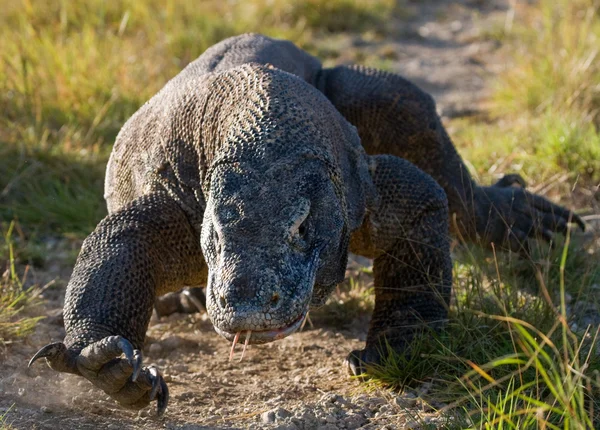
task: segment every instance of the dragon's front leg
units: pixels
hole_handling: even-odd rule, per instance
[[[156,398],[159,414],[165,410],[168,400],[168,387],[157,369],[143,366],[141,352],[156,296],[171,291],[179,290],[185,285],[197,284],[205,264],[202,257],[198,235],[180,208],[166,193],[156,192],[139,198],[105,218],[84,242],[68,287],[64,307],[66,335],[64,342],[47,345],[32,358],[29,365],[43,356],[54,370],[82,375],[125,407],[140,409]]]
[[[356,375],[363,373],[365,364],[380,364],[390,345],[398,354],[410,353],[408,349],[411,340],[427,327],[440,328],[447,318],[452,281],[452,268],[449,248],[448,215],[447,199],[444,192],[433,179],[410,163],[395,156],[372,156],[373,163],[372,176],[380,197],[379,207],[371,214],[361,229],[355,233],[352,239],[352,251],[374,258],[375,293],[376,300],[365,348],[351,353],[347,360],[351,372]]]

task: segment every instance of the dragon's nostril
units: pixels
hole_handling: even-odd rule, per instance
[[[272,306],[276,306],[278,304],[280,297],[278,293],[273,293],[272,297],[271,298],[271,304]]]
[[[219,303],[221,308],[224,309],[226,308],[227,303],[225,297],[222,295],[220,295],[219,298]]]

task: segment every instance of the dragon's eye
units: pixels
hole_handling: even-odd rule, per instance
[[[308,238],[310,227],[309,229],[309,224],[308,217],[311,205],[307,204],[300,208],[300,211],[296,213],[296,217],[293,223],[290,228],[290,238],[293,244],[298,247],[303,248],[306,246],[306,242]]]
[[[302,238],[304,238],[306,235],[308,231],[308,228],[306,220],[298,227],[298,235]]]
[[[296,227],[296,226],[292,227],[292,239],[296,241],[300,240],[301,241],[306,241],[308,235],[309,227],[307,219],[304,219],[300,224],[300,225]]]

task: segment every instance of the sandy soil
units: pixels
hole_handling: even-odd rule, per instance
[[[60,256],[66,245],[60,243],[49,249],[50,260],[45,271],[38,271],[35,281],[42,285],[55,278],[56,284],[45,291],[45,304],[37,311],[48,316],[24,344],[8,345],[0,354],[0,416],[6,412],[5,422],[18,429],[167,428],[172,429],[281,428],[296,429],[417,428],[428,423],[433,428],[443,426],[442,419],[433,412],[436,407],[421,400],[419,390],[399,394],[384,390],[365,390],[365,385],[348,377],[342,362],[349,351],[363,345],[368,324],[367,312],[340,311],[336,303],[313,315],[314,326],[275,343],[250,347],[243,362],[228,362],[230,344],[215,333],[206,315],[176,315],[152,321],[145,350],[145,364],[155,363],[166,376],[171,392],[171,401],[164,417],[158,419],[153,409],[134,412],[121,409],[103,393],[81,378],[56,373],[40,363],[27,370],[26,363],[37,349],[51,341],[62,340],[64,333],[60,312],[70,268]],[[485,80],[493,71],[498,46],[493,42],[479,42],[477,36],[481,29],[504,22],[509,2],[455,1],[431,0],[409,2],[413,18],[396,22],[394,36],[376,41],[356,35],[336,39],[336,43],[347,46],[341,52],[360,50],[370,56],[383,52],[391,59],[390,68],[412,79],[435,96],[442,116],[449,117],[472,114],[486,94]],[[341,293],[333,300],[346,300],[350,296]],[[349,269],[352,275],[359,273],[355,264]],[[360,276],[369,285],[369,276],[361,272]]]

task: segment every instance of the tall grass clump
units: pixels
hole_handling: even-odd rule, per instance
[[[600,181],[600,52],[600,3],[595,0],[541,0],[533,3],[519,2],[515,16],[515,24],[505,40],[506,67],[496,78],[488,115],[492,121],[487,123],[476,120],[456,124],[458,141],[464,141],[467,159],[498,159],[498,164],[478,164],[474,167],[483,175],[507,168],[520,171],[534,183],[545,182],[557,182],[556,189],[563,195],[569,193],[571,184],[576,181],[583,186],[596,187]]]
[[[11,237],[15,223],[11,223],[3,235],[3,242],[0,248],[0,262],[3,266],[0,273],[0,344],[6,344],[22,338],[32,332],[36,324],[42,317],[31,317],[23,316],[23,312],[26,308],[39,302],[35,288],[26,288],[22,280],[18,275],[15,260],[15,251]]]
[[[7,421],[8,417],[8,414],[12,408],[12,405],[10,408],[1,414],[0,415],[0,430],[12,430],[15,428]]]
[[[411,343],[408,356],[400,356],[390,350],[383,365],[370,369],[374,383],[398,388],[419,387],[424,381],[429,383],[428,393],[422,395],[424,402],[432,402],[442,415],[450,418],[444,428],[475,429],[587,429],[600,427],[600,349],[597,326],[588,326],[579,322],[582,318],[574,310],[572,295],[576,294],[598,306],[599,296],[593,291],[600,279],[600,268],[591,261],[583,265],[580,255],[570,253],[574,247],[566,240],[562,248],[547,251],[537,249],[533,261],[511,261],[511,255],[481,256],[476,249],[467,257],[468,263],[455,263],[455,288],[448,326],[441,332],[426,333]],[[579,280],[576,288],[570,280],[575,277]]]
[[[528,25],[529,31],[519,30],[514,57],[514,62],[500,77],[494,98],[499,114],[528,115],[533,120],[537,118],[533,132],[535,146],[540,149],[539,154],[545,159],[553,157],[557,164],[594,181],[600,181],[600,49],[600,2],[593,0],[541,0],[533,11],[523,10],[523,25]]]

